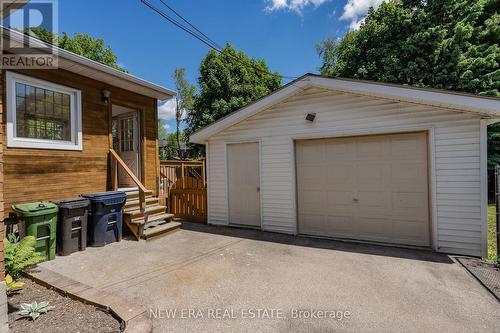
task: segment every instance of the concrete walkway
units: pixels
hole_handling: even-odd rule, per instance
[[[42,266],[93,287],[125,297],[150,309],[155,332],[415,332],[494,332],[500,329],[500,304],[462,267],[446,256],[423,251],[319,240],[256,231],[205,226],[185,222],[182,230],[158,239],[138,242],[127,240],[100,248],[92,248],[42,264]]]

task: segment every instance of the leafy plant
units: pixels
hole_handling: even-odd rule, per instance
[[[76,33],[71,36],[64,32],[62,34],[52,33],[44,28],[36,27],[31,27],[25,30],[25,33],[31,36],[52,44],[56,44],[61,48],[109,66],[124,72],[127,71],[119,65],[117,56],[109,45],[106,45],[104,40],[86,34]]]
[[[6,285],[6,289],[7,293],[9,293],[13,291],[21,289],[25,284],[24,282],[18,281],[13,279],[11,275],[7,274],[5,278]]]
[[[22,303],[21,305],[21,309],[22,310],[17,313],[23,317],[30,317],[33,321],[37,319],[42,313],[46,313],[54,308],[54,306],[49,306],[49,302],[47,301],[43,301],[39,303],[38,303],[34,300],[31,304],[29,303]]]
[[[45,260],[44,256],[35,251],[36,238],[32,236],[27,236],[20,240],[19,238],[13,235],[8,235],[7,239],[4,239],[4,264],[6,273],[16,278],[23,271]]]
[[[278,89],[281,84],[281,76],[277,73],[270,71],[265,61],[261,59],[254,59],[237,50],[232,45],[228,44],[219,54],[213,50],[209,51],[201,62],[198,81],[200,88],[199,93],[195,96],[193,108],[187,108],[186,130],[188,136],[200,128],[209,124],[229,114]]]

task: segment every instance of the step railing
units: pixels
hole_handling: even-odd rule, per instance
[[[114,149],[110,149],[111,170],[112,180],[112,188],[115,192],[118,188],[118,165],[122,168],[137,186],[139,195],[139,206],[141,214],[146,221],[147,217],[145,212],[146,210],[146,193],[150,193],[142,183],[121,158],[118,154]]]

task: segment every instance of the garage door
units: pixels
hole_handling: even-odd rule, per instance
[[[299,234],[344,238],[420,246],[430,246],[429,227],[427,157],[427,138],[425,133],[410,133],[405,134],[296,141],[296,148]]]

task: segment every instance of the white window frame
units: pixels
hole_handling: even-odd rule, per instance
[[[6,74],[7,124],[6,128],[7,136],[7,147],[62,150],[73,150],[82,151],[83,147],[82,132],[82,122],[81,91],[76,89],[60,85],[47,81],[8,71]],[[16,83],[21,83],[70,95],[70,117],[71,137],[71,141],[29,138],[17,137],[16,116]]]

